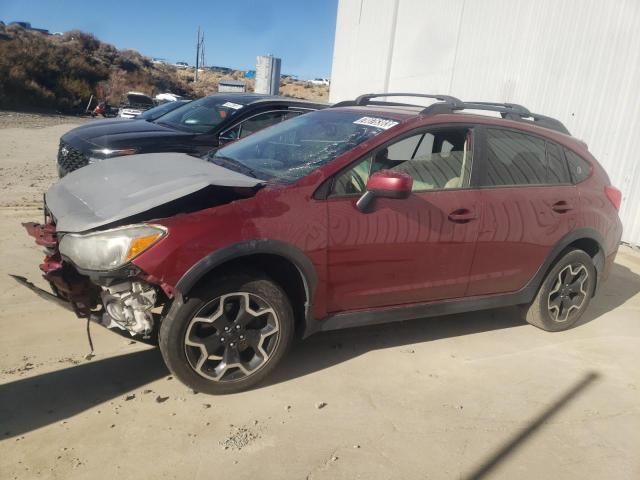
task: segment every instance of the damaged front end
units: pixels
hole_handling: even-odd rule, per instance
[[[45,224],[40,224],[32,222],[23,224],[28,234],[35,239],[36,244],[44,247],[45,259],[39,266],[45,280],[47,280],[55,296],[67,302],[79,318],[89,318],[98,304],[100,291],[98,286],[90,282],[89,278],[80,274],[70,265],[63,262],[59,251],[55,226],[49,216],[45,216]]]
[[[22,277],[13,277],[42,297],[71,309],[80,318],[85,318],[112,329],[116,328],[126,331],[131,335],[149,339],[156,330],[159,319],[153,310],[159,309],[170,300],[173,292],[169,286],[156,285],[150,282],[149,278],[132,265],[109,272],[92,272],[82,271],[62,257],[59,247],[60,242],[52,218],[47,216],[44,224],[32,223],[23,224],[30,236],[45,249],[45,259],[39,266],[44,278],[51,287],[53,294],[42,291]]]
[[[26,230],[45,251],[45,258],[40,267],[55,296],[42,291],[37,292],[45,298],[65,301],[79,317],[96,321],[107,327],[125,330],[131,335],[148,337],[157,332],[163,309],[169,306],[174,295],[174,287],[138,268],[132,261],[169,235],[168,228],[152,221],[196,211],[251,197],[264,185],[264,181],[184,154],[162,153],[119,157],[96,163],[73,172],[54,184],[45,194],[45,218],[43,223],[25,223]],[[36,291],[37,287],[24,280],[23,284]]]

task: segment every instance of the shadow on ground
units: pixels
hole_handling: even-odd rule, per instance
[[[0,386],[0,438],[16,436],[69,417],[165,376],[168,372],[157,349],[149,349],[83,364],[10,382]],[[373,350],[426,342],[524,325],[516,308],[504,308],[488,311],[438,317],[316,334],[296,346],[263,386],[283,382],[328,368]],[[640,291],[640,277],[624,266],[614,265],[611,277],[593,301],[582,323],[592,321],[621,305]]]
[[[296,345],[264,385],[279,383],[331,367],[372,350],[391,348],[410,344],[414,344],[525,325],[516,306],[499,309],[437,317],[380,325],[319,333]],[[614,263],[610,278],[605,282],[585,313],[577,328],[598,318],[608,312],[617,308],[640,292],[640,277],[628,268]]]
[[[540,432],[542,427],[589,387],[599,378],[599,374],[595,372],[590,372],[566,391],[537,416],[529,420],[526,426],[516,433],[484,461],[471,473],[465,478],[468,480],[478,480],[491,477],[492,472],[508,457],[520,448],[536,434]]]
[[[0,439],[20,435],[49,424],[63,420],[169,374],[157,349],[147,349],[132,353],[102,360],[96,360],[56,371],[42,374],[0,385]]]

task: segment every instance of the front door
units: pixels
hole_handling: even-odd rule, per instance
[[[481,216],[478,192],[469,188],[473,156],[473,130],[466,127],[416,131],[367,155],[336,176],[328,199],[329,237],[328,258],[329,296],[329,311],[334,312],[357,309],[427,302],[464,296],[467,287]],[[406,172],[414,179],[412,195],[406,199],[376,199],[370,213],[363,213],[356,208],[356,202],[364,191],[369,174],[382,168]]]

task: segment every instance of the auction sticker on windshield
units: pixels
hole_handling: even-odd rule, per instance
[[[368,117],[363,117],[353,122],[355,124],[370,126],[386,130],[398,124],[399,122],[382,118]]]
[[[243,105],[234,103],[232,102],[226,102],[221,106],[237,110],[243,107]]]

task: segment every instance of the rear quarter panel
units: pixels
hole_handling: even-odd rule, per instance
[[[579,194],[580,205],[578,223],[578,228],[592,228],[599,232],[605,241],[603,247],[606,258],[616,254],[622,234],[622,224],[619,217],[618,212],[606,195],[605,187],[611,184],[607,174],[592,155],[582,152],[582,156],[592,164],[592,173],[587,179],[576,186]]]

